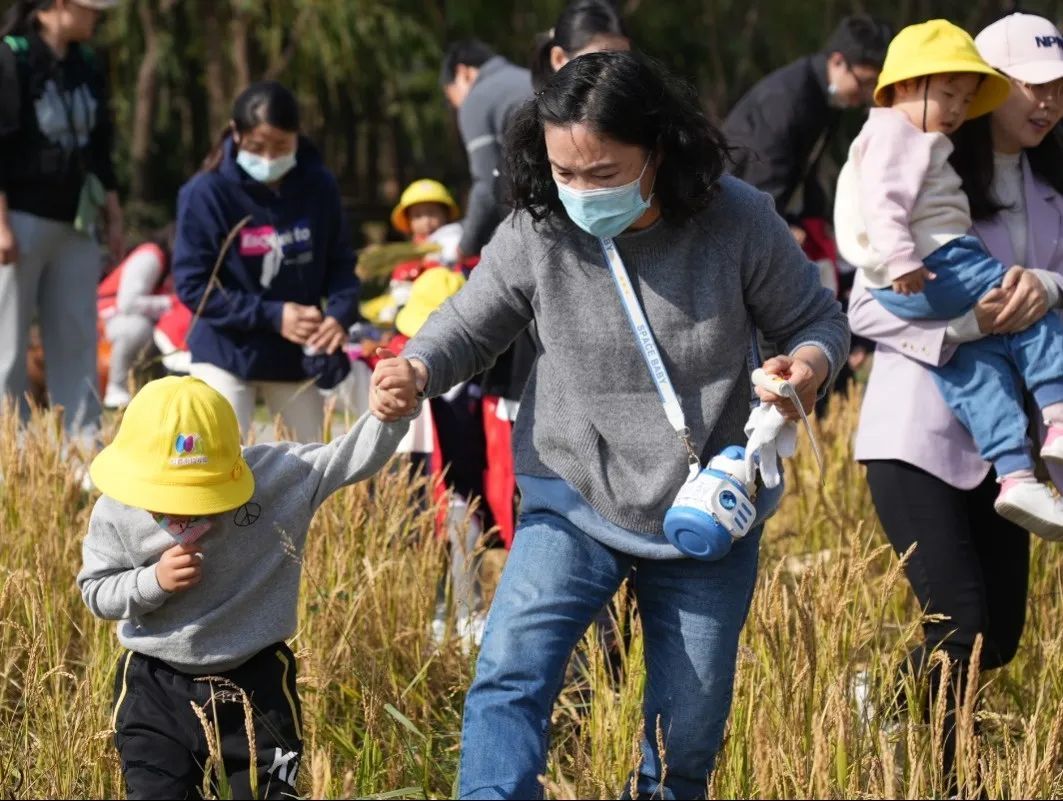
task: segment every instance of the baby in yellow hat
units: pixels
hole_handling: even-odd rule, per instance
[[[861,271],[859,279],[885,309],[902,319],[964,321],[984,294],[1001,286],[1008,267],[987,253],[980,240],[968,234],[973,222],[960,177],[948,161],[953,148],[950,136],[967,120],[989,113],[1009,96],[1010,81],[983,61],[970,35],[943,19],[904,28],[890,44],[875,95],[877,104],[852,146],[838,181],[834,230],[841,255]],[[1063,539],[1063,502],[1035,476],[1020,381],[1031,391],[1049,429],[1040,454],[1045,459],[1063,462],[1063,320],[1050,313],[1021,333],[983,337],[980,331],[959,347],[947,364],[929,366],[946,401],[978,445],[983,458],[993,463],[1002,486],[994,507],[1005,518],[1048,539]]]
[[[148,383],[130,402],[114,442],[96,457],[89,472],[102,493],[92,512],[77,582],[88,608],[99,618],[118,621],[118,639],[126,649],[118,665],[112,722],[129,798],[197,798],[209,755],[202,727],[189,702],[204,708],[218,732],[225,771],[235,797],[250,797],[253,779],[263,797],[293,796],[303,744],[294,656],[284,640],[294,635],[303,546],[314,511],[337,489],[372,476],[386,464],[409,423],[386,424],[365,416],[345,435],[326,445],[283,442],[241,448],[237,418],[224,397],[197,378],[171,377]],[[198,680],[205,675],[218,676],[245,691],[253,707],[256,755],[250,755],[241,705],[215,702],[219,683]]]

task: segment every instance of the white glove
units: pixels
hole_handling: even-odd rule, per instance
[[[781,481],[779,459],[793,456],[796,450],[797,434],[797,424],[786,420],[775,406],[763,403],[752,411],[744,429],[748,441],[745,449],[746,471],[751,478],[755,475],[755,471],[759,468],[765,487],[774,489]]]

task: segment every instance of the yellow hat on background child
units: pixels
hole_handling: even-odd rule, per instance
[[[396,316],[395,325],[399,332],[409,337],[415,336],[428,318],[445,300],[458,292],[466,283],[464,276],[445,267],[435,267],[425,271],[413,283],[409,300]]]
[[[946,73],[973,73],[985,75],[968,110],[967,119],[976,118],[992,111],[1005,101],[1011,89],[1009,80],[987,64],[980,55],[971,36],[962,29],[942,18],[903,28],[890,43],[874,96],[877,105],[885,105],[884,93],[887,88],[903,81]]]
[[[410,233],[410,225],[406,215],[407,208],[420,203],[438,203],[447,207],[449,211],[449,221],[457,220],[460,215],[460,209],[446,188],[440,182],[429,179],[422,179],[413,182],[405,189],[391,215],[392,226],[397,230],[406,234]]]
[[[174,515],[211,515],[240,507],[252,497],[255,484],[252,472],[242,456],[239,428],[234,410],[224,397],[199,379],[188,377],[168,377],[147,383],[134,397],[126,409],[119,430],[112,443],[95,458],[90,467],[90,476],[101,492],[128,506]]]

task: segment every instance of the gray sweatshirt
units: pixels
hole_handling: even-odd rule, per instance
[[[652,536],[661,533],[664,514],[688,473],[684,449],[665,415],[597,241],[564,219],[535,224],[526,213],[514,214],[499,227],[464,289],[440,308],[404,349],[404,356],[422,360],[429,370],[428,395],[435,395],[485,369],[533,318],[537,324],[542,350],[525,391],[514,433],[516,471],[524,475],[565,478],[604,517],[622,528]],[[731,444],[742,444],[750,397],[747,358],[754,326],[791,352],[805,343],[819,345],[836,372],[848,354],[849,334],[845,316],[831,293],[820,286],[817,269],[804,257],[769,196],[736,179],[725,176],[711,205],[682,226],[661,220],[647,229],[620,235],[616,242],[655,337],[703,460]]]
[[[197,543],[203,550],[201,583],[181,592],[169,593],[160,588],[154,567],[164,551],[176,544],[145,510],[128,507],[104,495],[95,504],[83,548],[83,566],[76,580],[86,604],[96,617],[118,621],[118,640],[128,649],[161,659],[178,670],[200,675],[234,669],[266,646],[294,635],[303,549],[311,520],[318,507],[336,490],[375,474],[388,461],[408,427],[408,420],[387,425],[370,416],[359,421],[346,435],[326,445],[285,442],[245,447],[244,456],[255,476],[255,492],[248,505],[214,517],[214,526]]]
[[[513,113],[533,95],[529,70],[516,66],[500,56],[495,56],[483,64],[477,77],[458,113],[459,128],[467,153],[472,183],[460,246],[464,254],[478,255],[504,215],[497,171],[501,168],[504,135]]]

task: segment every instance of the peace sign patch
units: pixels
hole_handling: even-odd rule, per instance
[[[248,527],[255,524],[261,515],[261,505],[249,502],[235,511],[233,520],[234,524],[239,527]]]

